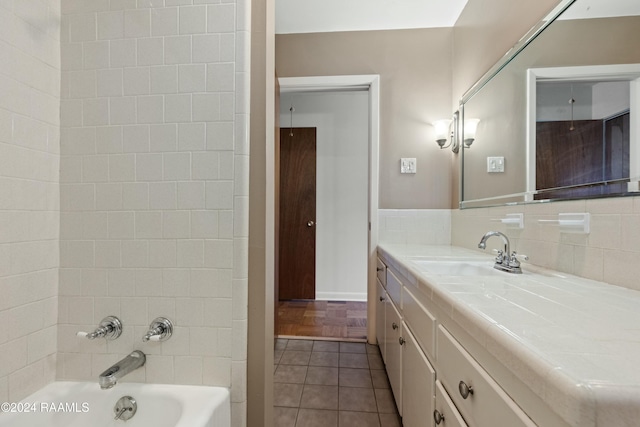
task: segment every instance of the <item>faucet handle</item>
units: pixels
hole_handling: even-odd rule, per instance
[[[495,262],[498,263],[502,263],[504,259],[504,252],[501,250],[493,249],[492,252],[496,254]]]
[[[517,251],[513,251],[511,255],[509,260],[511,265],[515,266],[519,266],[520,265],[520,261],[528,261],[529,259],[528,255],[520,254],[520,255],[515,252]]]
[[[168,319],[163,317],[159,317],[154,319],[146,335],[142,338],[143,342],[153,341],[156,342],[160,342],[168,340],[172,336],[173,330],[173,326],[172,322]]]
[[[107,316],[102,320],[97,328],[92,332],[88,332],[80,331],[76,333],[76,336],[82,338],[86,338],[90,340],[97,338],[104,338],[108,340],[115,340],[121,335],[122,331],[122,323],[117,317],[113,316]]]

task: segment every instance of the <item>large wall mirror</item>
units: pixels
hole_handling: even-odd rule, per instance
[[[461,208],[515,203],[639,194],[640,168],[640,0],[563,0],[554,11],[525,37],[517,47],[464,95],[461,104],[463,131]]]

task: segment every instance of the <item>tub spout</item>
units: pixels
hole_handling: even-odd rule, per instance
[[[145,354],[139,350],[135,350],[123,359],[119,361],[100,374],[99,379],[99,384],[102,389],[109,389],[116,385],[117,381],[136,369],[141,367],[145,364],[146,358]]]

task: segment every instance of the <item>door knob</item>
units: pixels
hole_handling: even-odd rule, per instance
[[[315,224],[314,221],[308,221],[307,223],[307,227],[311,227]]]

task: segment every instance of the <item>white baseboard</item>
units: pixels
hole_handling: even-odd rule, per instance
[[[367,293],[341,292],[316,292],[316,300],[341,301],[358,301],[367,302]]]

